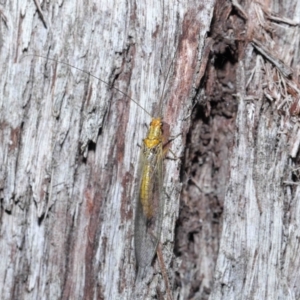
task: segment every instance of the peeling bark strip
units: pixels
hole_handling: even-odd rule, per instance
[[[204,42],[211,20],[213,1],[206,2],[205,7],[196,2],[181,3],[168,1],[156,3],[119,1],[111,2],[105,1],[89,4],[79,1],[66,1],[55,3],[27,0],[4,3],[0,10],[6,27],[0,25],[0,59],[3,72],[0,82],[2,95],[0,129],[1,139],[0,150],[2,161],[0,172],[1,211],[0,274],[3,279],[0,284],[1,299],[103,299],[132,299],[135,294],[141,299],[151,299],[158,295],[167,296],[158,261],[148,268],[145,280],[138,286],[134,286],[135,261],[133,247],[134,192],[137,175],[138,144],[146,134],[143,124],[150,120],[142,110],[124,96],[89,76],[61,64],[34,58],[18,60],[29,53],[53,57],[81,68],[112,84],[136,100],[150,112],[154,111],[171,61],[177,51],[174,69],[168,81],[163,103],[165,120],[170,126],[172,136],[182,132],[182,138],[175,139],[171,147],[178,156],[182,153],[189,123],[185,116],[190,114],[193,97],[198,89],[197,78]],[[180,177],[179,162],[166,161],[164,184],[167,195],[162,228],[162,260],[165,267],[164,276],[170,279],[169,293],[179,297],[183,291],[173,282],[178,263],[173,254],[174,230],[179,208]]]

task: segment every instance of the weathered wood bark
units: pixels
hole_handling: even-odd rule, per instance
[[[1,140],[0,197],[1,201],[0,280],[0,299],[141,299],[168,298],[164,273],[156,258],[146,271],[143,281],[135,283],[136,269],[133,245],[134,203],[137,191],[139,146],[147,130],[145,125],[151,118],[129,98],[95,78],[66,65],[26,54],[48,55],[86,70],[126,93],[154,116],[162,102],[162,114],[172,136],[182,132],[169,146],[178,156],[182,156],[186,141],[188,145],[183,160],[165,160],[164,184],[166,197],[161,245],[163,259],[170,284],[170,293],[176,299],[299,299],[300,293],[297,283],[299,276],[299,227],[298,150],[300,141],[299,130],[299,89],[298,85],[300,4],[295,0],[284,3],[268,2],[207,1],[203,4],[191,1],[187,3],[165,1],[156,3],[109,1],[95,3],[70,1],[40,4],[31,0],[6,2],[0,7],[1,114],[0,124]],[[189,132],[189,117],[194,103],[192,128]],[[160,100],[165,80],[166,86],[164,97]],[[167,79],[167,73],[172,62],[172,69]],[[182,183],[184,188],[179,199]]]
[[[279,3],[275,1],[242,1],[217,1],[207,43],[210,53],[203,86],[198,95],[199,105],[195,107],[192,128],[188,136],[189,143],[185,158],[185,171],[189,180],[182,194],[175,253],[184,259],[179,272],[182,298],[208,299],[300,299],[300,290],[296,283],[299,279],[299,216],[298,166],[299,132],[299,82],[298,77],[299,53],[299,1]],[[220,221],[223,227],[220,234]],[[218,252],[217,265],[215,261]]]
[[[299,120],[299,80],[298,76],[299,60],[299,35],[300,6],[299,1],[280,2],[276,1],[247,1],[243,3],[232,2],[236,8],[232,11],[230,2],[223,1],[216,8],[225,19],[219,20],[219,33],[223,31],[223,47],[218,47],[215,43],[215,49],[229,49],[223,52],[222,68],[228,71],[220,77],[219,65],[215,63],[215,77],[223,86],[221,98],[230,99],[225,91],[233,90],[237,102],[237,111],[234,129],[234,138],[230,156],[230,169],[224,202],[223,227],[212,292],[209,299],[300,299],[299,278],[299,203],[298,172],[299,160],[298,156],[299,142],[298,124]]]
[[[144,124],[150,121],[149,116],[125,96],[90,76],[63,64],[31,56],[23,57],[27,54],[47,55],[88,71],[118,88],[138,101],[146,109],[155,115],[171,61],[175,56],[163,99],[163,118],[170,126],[171,135],[182,133],[170,146],[179,157],[183,152],[193,98],[200,83],[199,71],[205,38],[212,18],[213,1],[206,1],[204,5],[196,1],[181,2],[113,1],[80,1],[42,2],[30,0],[6,2],[1,6],[0,35],[2,76],[0,80],[1,94],[1,152],[0,188],[1,192],[0,293],[2,299],[148,299],[158,294],[167,297],[157,259],[149,268],[143,282],[135,285],[135,261],[133,247],[133,225],[139,151],[139,145],[146,132]],[[173,294],[179,296],[183,292],[173,281],[178,263],[173,254],[175,222],[179,213],[180,173],[180,161],[166,160],[164,183],[167,197],[161,241],[164,261],[167,268]]]

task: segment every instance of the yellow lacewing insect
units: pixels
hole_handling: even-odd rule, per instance
[[[144,268],[151,264],[155,254],[160,239],[164,210],[165,194],[163,188],[163,163],[164,153],[163,144],[164,140],[163,135],[163,123],[161,117],[152,117],[146,138],[144,139],[140,156],[139,173],[141,177],[140,180],[136,203],[135,228],[135,252],[138,270],[138,274],[144,270]],[[166,80],[163,87],[162,94],[159,105],[159,112],[161,113],[162,102],[165,86],[172,64],[172,62],[168,71]]]
[[[162,123],[161,118],[152,118],[147,136],[143,141],[140,159],[140,169],[139,173],[141,177],[139,187],[138,195],[136,203],[135,230],[135,251],[138,268],[142,268],[142,269],[151,264],[156,251],[160,236],[164,206],[163,177],[163,152],[162,129]]]
[[[163,125],[161,117],[155,118],[135,100],[122,91],[90,73],[73,65],[40,55],[32,55],[63,64],[81,71],[113,88],[130,99],[141,108],[152,118],[148,132],[146,137],[143,141],[139,164],[138,176],[140,177],[137,191],[136,192],[136,207],[134,235],[135,245],[135,254],[138,271],[142,270],[149,265],[150,265],[154,257],[160,238],[164,208],[163,174],[163,160],[164,156],[163,143]],[[160,112],[161,110],[162,98],[160,98]],[[168,71],[168,76],[170,71],[171,65]],[[165,84],[161,95],[163,95]]]

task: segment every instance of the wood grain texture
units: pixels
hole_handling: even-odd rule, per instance
[[[152,299],[159,290],[165,295],[163,279],[157,261],[148,269],[145,281],[135,286],[135,261],[133,247],[134,200],[138,178],[137,167],[141,141],[146,132],[145,124],[151,120],[138,106],[115,90],[85,74],[62,64],[35,57],[23,57],[27,54],[47,55],[86,70],[122,90],[153,114],[157,108],[169,67],[175,56],[163,100],[163,119],[169,124],[171,136],[183,132],[170,146],[179,157],[183,152],[186,133],[189,127],[188,117],[192,106],[191,100],[199,86],[197,75],[201,60],[204,42],[212,17],[213,1],[206,1],[204,6],[195,1],[183,2],[74,1],[40,2],[40,13],[33,0],[1,3],[0,38],[0,60],[3,72],[0,80],[1,98],[0,132],[1,136],[0,153],[1,157],[0,182],[1,209],[0,254],[1,258],[0,269],[0,299]],[[171,282],[177,265],[173,254],[174,230],[179,208],[180,178],[180,161],[166,160],[164,184],[167,196],[162,234],[163,256]],[[174,294],[180,295],[179,287]]]

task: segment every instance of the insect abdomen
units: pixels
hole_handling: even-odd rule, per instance
[[[152,184],[151,182],[152,178],[151,174],[153,173],[152,168],[148,161],[144,166],[143,171],[141,184],[140,191],[140,200],[143,208],[143,212],[147,219],[150,219],[153,215],[153,209],[151,203],[151,198],[150,200],[151,194]]]

